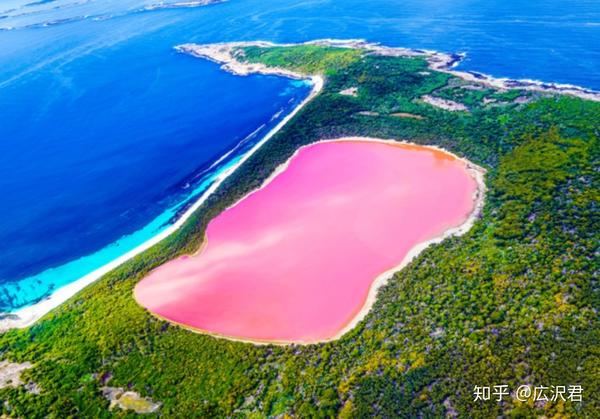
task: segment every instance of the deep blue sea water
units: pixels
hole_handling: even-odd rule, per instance
[[[176,53],[172,47],[181,43],[264,39],[279,42],[295,42],[321,38],[363,38],[389,45],[468,53],[460,68],[501,76],[569,83],[600,90],[600,0],[530,1],[361,0],[235,0],[204,7],[194,7],[171,0],[3,0],[0,9],[0,311],[10,311],[35,302],[58,287],[72,281],[126,252],[159,232],[173,220],[180,206],[206,188],[219,170],[242,152],[243,146],[215,167],[213,163],[243,141],[247,147],[256,141],[308,94],[309,86],[282,78],[261,76],[237,77],[223,72],[214,64]]]

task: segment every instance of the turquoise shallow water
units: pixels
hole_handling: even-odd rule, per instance
[[[212,164],[253,133],[244,144],[249,147],[308,94],[308,86],[275,77],[254,76],[243,78],[221,72],[217,65],[176,53],[172,47],[181,43],[264,39],[285,43],[321,38],[364,38],[390,45],[468,53],[462,68],[502,76],[570,83],[600,90],[600,1],[530,2],[460,1],[319,1],[234,0],[205,7],[192,7],[172,1],[160,2],[133,0],[63,0],[23,1],[7,0],[0,5],[0,279],[0,311],[10,311],[32,303],[129,250],[159,232],[171,223],[183,204],[206,188],[215,174],[244,151],[242,146],[214,168]]]

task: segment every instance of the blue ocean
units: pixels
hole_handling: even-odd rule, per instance
[[[175,52],[173,46],[186,42],[206,43],[256,39],[280,42],[296,42],[322,38],[361,38],[387,45],[467,53],[461,68],[498,76],[574,84],[600,91],[600,0],[530,1],[361,0],[232,0],[206,5],[204,1],[146,0],[3,0],[0,9],[0,311],[9,312],[33,304],[63,286],[100,267],[161,232],[228,167],[298,105],[310,93],[310,84],[272,76],[239,77],[221,71],[218,65]]]

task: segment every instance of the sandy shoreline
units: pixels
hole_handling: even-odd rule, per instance
[[[71,298],[84,288],[93,283],[109,272],[158,243],[178,230],[190,217],[222,183],[226,179],[267,141],[271,138],[310,101],[323,89],[324,79],[320,76],[302,76],[295,73],[291,78],[300,79],[310,79],[313,85],[311,93],[288,115],[284,118],[243,156],[238,163],[219,174],[211,185],[179,218],[174,224],[159,234],[132,250],[98,269],[59,289],[48,297],[37,303],[11,313],[4,313],[5,318],[0,320],[0,332],[15,328],[24,328],[33,324],[42,317]],[[290,77],[284,73],[280,75]]]
[[[358,325],[367,315],[375,304],[380,287],[386,285],[396,272],[400,271],[409,264],[427,248],[431,245],[439,243],[449,237],[462,235],[469,231],[481,213],[484,203],[486,188],[484,180],[485,169],[438,146],[417,144],[406,141],[388,140],[370,137],[343,137],[334,139],[324,139],[299,147],[286,162],[280,164],[266,180],[257,188],[251,191],[228,208],[232,208],[244,199],[266,187],[273,179],[286,170],[292,161],[304,148],[325,142],[338,142],[355,141],[383,143],[389,145],[408,145],[431,149],[442,152],[451,156],[464,164],[467,172],[476,182],[477,188],[472,198],[474,203],[472,211],[461,225],[450,228],[432,239],[419,243],[412,247],[399,264],[382,273],[375,278],[371,284],[366,298],[362,306],[352,318],[336,335],[327,339],[311,341],[293,341],[249,339],[221,334],[194,327],[170,320],[149,311],[150,314],[159,319],[176,325],[190,331],[218,338],[257,345],[276,345],[280,346],[295,345],[309,345],[329,342],[338,340]],[[208,243],[205,235],[201,249]]]

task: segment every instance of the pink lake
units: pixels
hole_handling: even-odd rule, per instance
[[[446,153],[426,147],[369,141],[339,140],[318,143],[300,149],[286,168],[261,189],[250,194],[212,220],[207,227],[205,245],[198,254],[179,258],[162,265],[137,284],[134,292],[136,300],[154,314],[187,327],[213,334],[245,340],[306,343],[327,340],[337,336],[364,308],[371,285],[379,275],[399,265],[413,247],[465,222],[473,210],[477,183],[466,167],[466,163]]]

